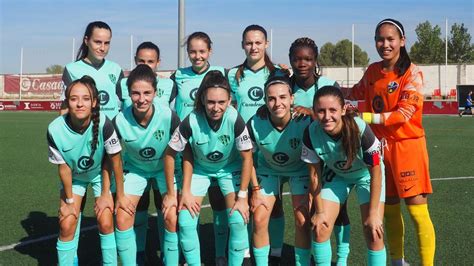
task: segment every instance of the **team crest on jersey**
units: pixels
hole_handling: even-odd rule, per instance
[[[298,138],[293,138],[289,140],[290,147],[293,149],[297,149],[301,142],[302,141]]]
[[[164,94],[164,90],[160,88],[158,90],[157,88],[156,95],[157,97],[161,98]]]
[[[164,130],[157,130],[153,135],[157,140],[161,141],[163,138],[164,134]]]
[[[222,153],[218,151],[215,151],[210,153],[205,157],[211,161],[218,161],[223,158],[223,153]]]
[[[227,146],[230,142],[230,136],[228,135],[222,135],[218,137],[219,141],[225,146]]]
[[[395,81],[391,81],[388,85],[387,87],[388,93],[393,93],[399,86],[399,84]]]
[[[372,101],[372,107],[375,112],[376,113],[380,113],[382,112],[384,108],[384,104],[383,100],[381,96],[378,95],[374,97]]]
[[[110,80],[113,84],[116,84],[117,80],[117,77],[113,74],[109,74],[108,76]]]
[[[156,152],[154,148],[150,147],[148,147],[141,149],[139,152],[140,156],[144,157],[142,158],[147,158],[147,159],[152,157],[155,156]]]
[[[350,169],[349,167],[349,169],[345,169],[345,166],[347,162],[346,160],[342,161],[338,161],[334,163],[334,167],[339,170],[346,171]]]
[[[109,94],[105,91],[101,90],[101,92],[100,90],[98,96],[100,104],[101,105],[105,105],[109,102],[110,98]]]
[[[91,168],[94,163],[94,161],[91,157],[87,156],[81,156],[79,159],[77,164],[79,169],[84,170],[86,170],[90,168]]]
[[[189,94],[190,99],[194,101],[195,99],[196,93],[198,89],[199,88],[195,88],[191,90]]]
[[[251,87],[248,91],[248,96],[251,100],[256,101],[260,101],[263,97],[264,93],[262,88],[255,86],[256,87]]]
[[[281,152],[277,152],[279,153],[276,153],[272,156],[273,160],[279,164],[284,164],[289,160],[289,156],[286,154]]]

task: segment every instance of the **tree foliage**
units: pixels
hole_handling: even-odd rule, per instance
[[[63,72],[63,68],[64,70],[63,66],[55,64],[56,65],[52,65],[46,68],[46,73],[49,74],[62,74]]]
[[[474,63],[474,44],[471,44],[471,36],[468,31],[468,30],[464,25],[464,23],[460,24],[460,25],[456,23],[452,25],[450,33],[450,37],[448,41],[448,61],[451,63]]]
[[[336,43],[335,45],[329,42],[324,44],[320,50],[320,54],[318,60],[319,64],[323,66],[352,66],[352,43],[349,39],[345,39]],[[357,45],[354,45],[354,64],[357,66],[367,66],[369,61],[368,54],[364,51]]]
[[[414,63],[429,64],[437,63],[438,64],[444,62],[445,59],[444,42],[441,37],[441,28],[437,25],[433,27],[429,21],[425,21],[417,26],[415,30],[418,39],[413,45],[410,50],[410,58]]]

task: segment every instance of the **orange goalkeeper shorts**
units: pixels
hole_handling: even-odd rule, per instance
[[[414,139],[408,139],[397,141],[387,141],[387,142],[384,148],[384,159],[386,175],[386,196],[391,197],[406,198],[422,194],[432,194],[432,189],[429,171],[429,161],[425,137]]]

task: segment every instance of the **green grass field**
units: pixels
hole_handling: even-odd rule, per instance
[[[0,179],[1,183],[0,206],[0,265],[51,265],[57,263],[55,245],[58,231],[57,218],[59,180],[56,167],[47,161],[46,130],[48,123],[56,117],[57,113],[42,113],[0,112]],[[436,265],[474,265],[474,256],[472,252],[474,244],[474,228],[471,224],[474,217],[473,207],[474,179],[465,178],[457,179],[447,179],[451,177],[474,177],[474,155],[472,142],[474,135],[474,118],[468,117],[461,118],[452,116],[425,116],[424,121],[430,158],[431,175],[435,192],[430,198],[430,209],[437,236]],[[87,203],[82,225],[86,230],[81,235],[79,253],[80,264],[95,265],[100,264],[100,249],[93,211],[93,199],[89,198]],[[349,200],[349,210],[352,224],[350,265],[365,265],[366,248],[361,231],[359,210],[354,197]],[[207,265],[212,265],[213,261],[212,225],[211,212],[209,208],[202,210],[201,229],[202,237],[201,249],[203,260]],[[292,265],[293,224],[290,197],[284,196],[286,219],[284,255],[282,265]],[[414,265],[420,265],[417,248],[417,242],[411,220],[405,211],[404,215],[406,228],[405,248],[408,261]],[[157,237],[148,237],[147,252],[154,266],[158,263]],[[156,218],[151,215],[149,221],[149,236],[156,235]],[[156,213],[155,207],[150,207],[149,214]]]

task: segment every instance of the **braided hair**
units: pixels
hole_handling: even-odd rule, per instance
[[[312,50],[314,54],[315,66],[315,68],[313,74],[315,78],[315,82],[318,82],[317,81],[321,75],[321,70],[317,59],[319,54],[318,51],[318,47],[315,42],[310,38],[306,37],[302,37],[297,39],[291,44],[289,51],[289,59],[291,63],[292,59],[298,49],[303,48],[307,48]],[[294,74],[291,78],[291,82],[292,86],[296,83]]]
[[[96,84],[93,78],[85,74],[83,77],[70,83],[65,92],[66,99],[65,101],[69,106],[69,100],[71,91],[74,86],[78,84],[81,84],[88,88],[92,101],[97,101],[95,107],[92,107],[91,114],[91,120],[93,124],[93,138],[91,142],[91,153],[90,158],[93,158],[98,145],[99,126],[100,120],[100,106],[98,98],[98,91],[96,87]]]

